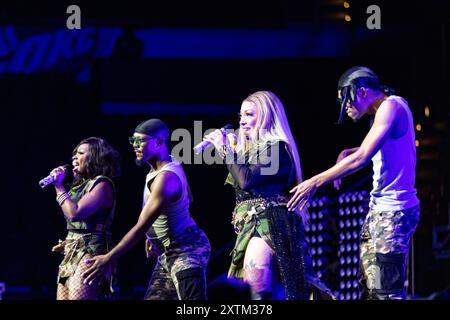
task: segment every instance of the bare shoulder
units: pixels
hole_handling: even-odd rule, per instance
[[[113,192],[113,188],[110,181],[109,181],[105,179],[102,179],[95,183],[91,190],[92,191],[99,192],[97,191],[104,192],[108,192],[112,193]]]
[[[395,120],[398,118],[404,113],[404,111],[400,104],[396,101],[392,99],[387,99],[381,103],[375,115],[375,124],[378,123],[385,123],[387,122],[392,124],[397,121]]]
[[[397,112],[397,111],[402,109],[400,103],[394,99],[387,99],[380,104],[377,114],[379,112]]]

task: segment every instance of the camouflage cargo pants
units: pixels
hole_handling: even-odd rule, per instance
[[[206,300],[206,269],[210,254],[211,249],[208,239],[202,230],[195,226],[189,228],[182,234],[180,238],[170,244],[159,257],[155,267],[145,296],[145,300]]]
[[[370,210],[362,227],[360,249],[360,281],[362,286],[363,298],[368,299],[404,299],[406,295],[405,283],[406,279],[406,267],[408,256],[410,240],[418,224],[420,208],[417,206],[404,210],[398,211],[384,211]]]

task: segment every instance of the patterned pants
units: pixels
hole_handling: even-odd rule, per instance
[[[360,254],[360,281],[362,286],[363,298],[368,299],[378,299],[382,300],[399,299],[404,299],[406,296],[405,284],[406,278],[406,267],[408,256],[410,240],[418,224],[420,209],[418,205],[408,209],[399,211],[384,211],[370,210],[362,227],[361,235]]]
[[[88,266],[82,261],[85,259],[91,258],[94,256],[87,254],[83,256],[83,260],[78,264],[74,273],[69,277],[65,279],[57,284],[57,300],[94,300],[101,299],[105,298],[106,293],[108,290],[108,283],[104,280],[97,284],[89,286],[89,285],[83,283],[84,279],[82,276],[83,272],[87,270]]]
[[[189,227],[180,238],[170,244],[159,257],[153,273],[144,300],[206,300],[206,277],[205,273],[211,250],[209,241],[203,231],[197,227]]]

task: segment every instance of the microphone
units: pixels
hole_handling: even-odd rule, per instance
[[[211,143],[212,142],[206,141],[204,140],[195,146],[193,149],[195,153],[195,154],[199,154],[205,150]],[[223,134],[225,134],[227,129],[230,129],[234,127],[230,124],[226,124],[225,126],[220,129],[220,132],[221,130]]]
[[[40,180],[39,183],[40,187],[43,188],[54,182],[54,177],[52,175],[48,175],[48,176]],[[63,164],[64,172],[67,172],[70,167],[70,165],[66,165],[68,164],[64,165]]]

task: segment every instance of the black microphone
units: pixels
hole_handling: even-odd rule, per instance
[[[206,141],[204,140],[195,146],[193,149],[195,153],[195,154],[199,154],[205,150],[211,143],[212,142]],[[221,130],[223,134],[225,134],[227,129],[230,129],[234,127],[230,124],[226,124],[225,126],[220,129],[220,132]]]
[[[48,175],[48,176],[40,180],[39,183],[40,187],[43,188],[54,182],[54,177],[52,175]],[[65,173],[66,172],[67,172],[70,167],[71,166],[67,164],[62,166]]]

